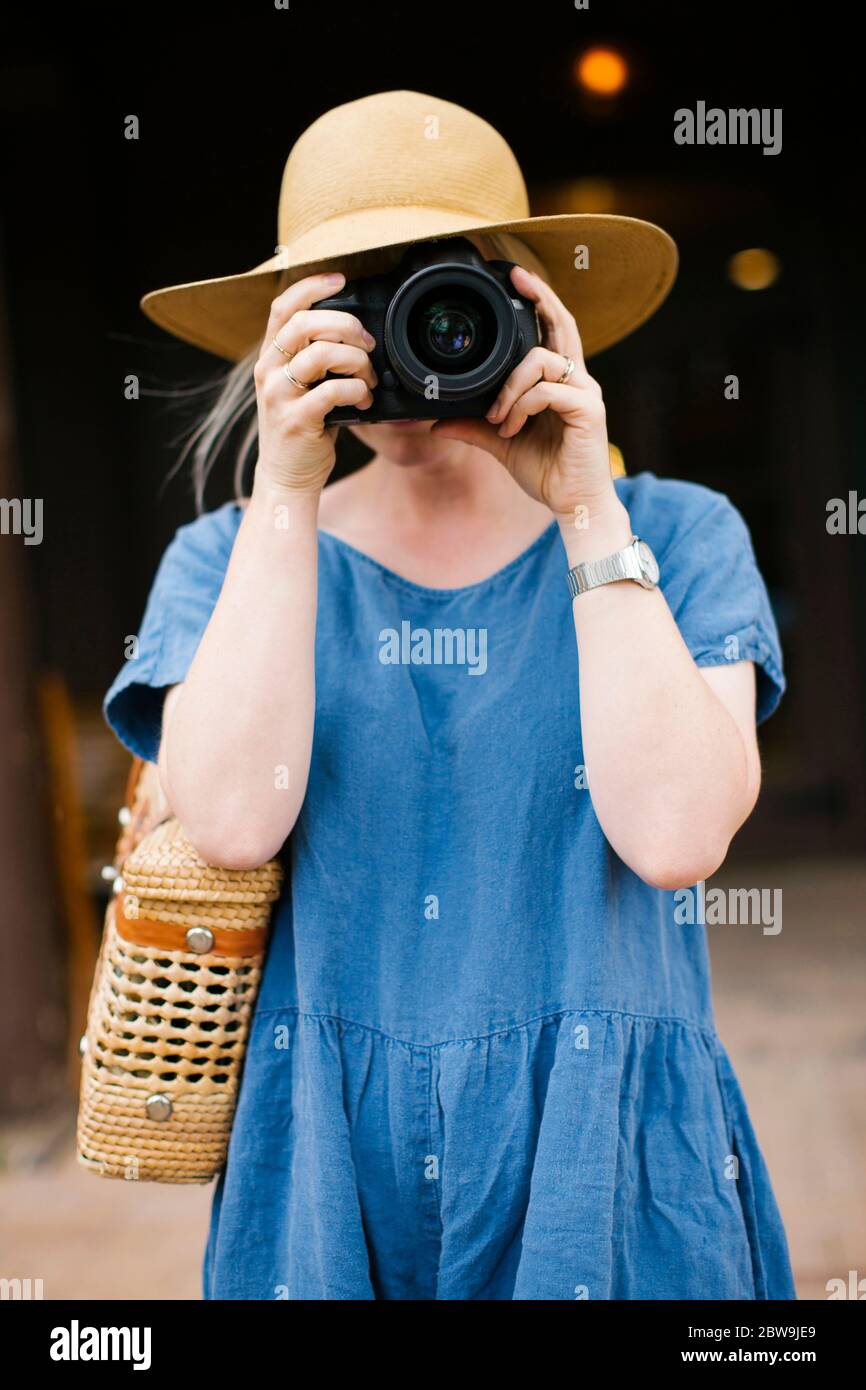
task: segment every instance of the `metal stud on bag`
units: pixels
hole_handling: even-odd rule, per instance
[[[145,1106],[146,1112],[149,1118],[156,1121],[164,1121],[170,1118],[173,1110],[172,1102],[168,1096],[162,1093],[151,1095],[147,1100]]]
[[[213,948],[214,936],[210,929],[198,926],[189,929],[186,933],[185,939],[187,945],[192,952],[199,954],[209,953]]]

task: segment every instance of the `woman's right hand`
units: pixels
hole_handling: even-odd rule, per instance
[[[346,280],[342,274],[310,276],[292,285],[273,301],[267,332],[254,371],[258,407],[259,449],[256,476],[276,486],[310,494],[320,492],[334,466],[337,426],[325,426],[324,417],[336,406],[354,406],[366,410],[373,402],[372,390],[378,383],[369,355],[375,341],[355,316],[343,311],[314,309],[310,306],[339,292]],[[283,370],[287,363],[292,374],[302,383],[318,383],[305,390],[294,385]],[[323,381],[327,372],[339,374]],[[285,352],[275,347],[275,338]]]

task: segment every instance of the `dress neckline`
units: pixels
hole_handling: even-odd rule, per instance
[[[336,535],[320,527],[318,534],[339,548],[347,552],[389,580],[422,595],[438,597],[452,597],[475,593],[507,577],[517,570],[549,541],[558,524],[553,517],[550,522],[538,536],[520,553],[494,572],[478,581],[462,586],[441,588],[422,585],[400,574]]]

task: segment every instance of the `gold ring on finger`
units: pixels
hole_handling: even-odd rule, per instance
[[[573,372],[575,367],[575,362],[571,357],[565,356],[566,367],[562,374],[557,380],[556,384],[563,384],[569,379]]]
[[[273,346],[276,347],[279,352],[289,360],[290,360],[293,355],[280,344],[275,336],[272,340]]]
[[[302,382],[295,377],[290,368],[288,362],[283,367],[283,371],[290,382],[298,388],[304,391],[308,391],[311,387],[307,384]]]

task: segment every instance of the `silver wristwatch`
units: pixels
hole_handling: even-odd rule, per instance
[[[659,567],[652,551],[648,544],[634,535],[632,541],[627,547],[601,559],[583,562],[569,570],[567,578],[572,597],[608,583],[625,580],[631,580],[648,589],[656,587],[659,579]]]

